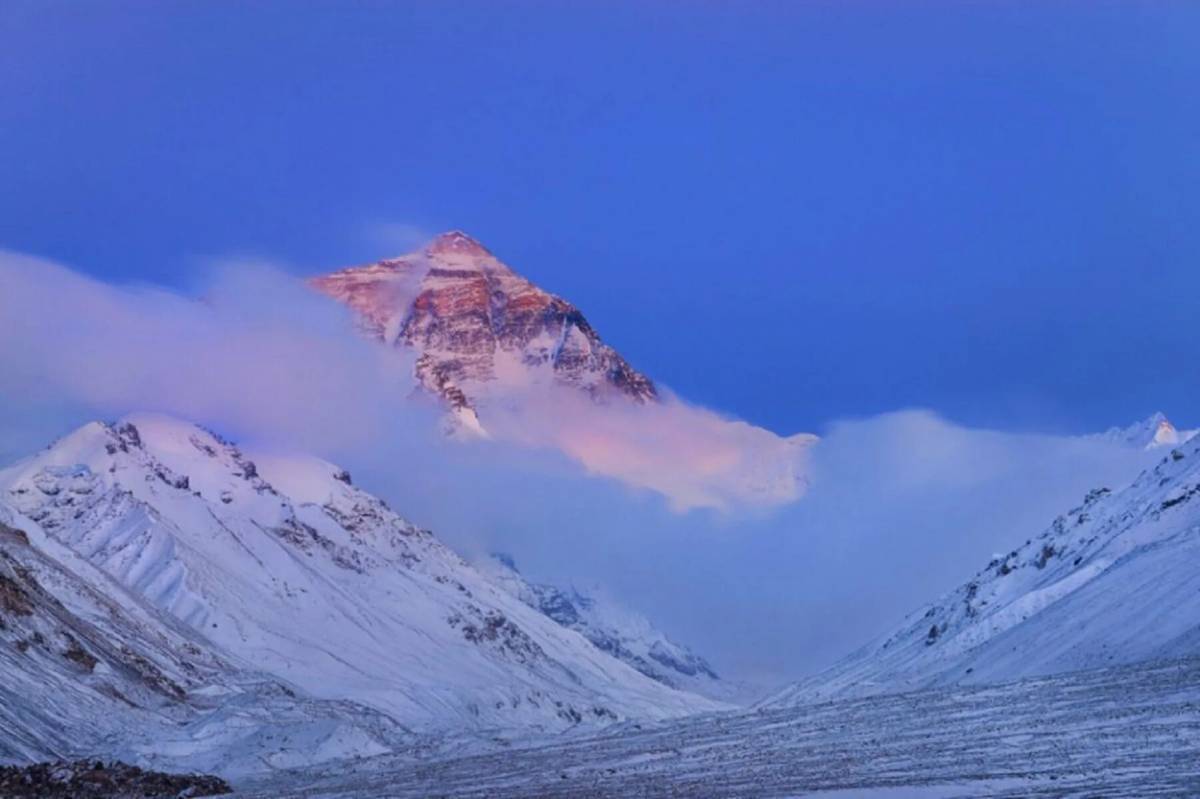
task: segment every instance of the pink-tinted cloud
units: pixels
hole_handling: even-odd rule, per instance
[[[614,479],[631,486],[657,492],[667,498],[673,508],[681,511],[699,507],[729,510],[784,505],[797,499],[806,491],[808,449],[816,439],[810,436],[782,437],[761,428],[724,417],[669,395],[662,403],[641,405],[618,400],[601,404],[570,388],[551,386],[529,386],[486,407],[484,422],[489,432],[500,439],[524,445],[557,449],[577,461],[590,473]]]

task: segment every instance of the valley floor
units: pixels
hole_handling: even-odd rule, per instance
[[[444,758],[409,760],[388,756],[302,773],[279,774],[264,783],[238,786],[240,797],[489,797],[824,797],[828,799],[949,799],[953,797],[1200,797],[1200,659],[1187,659],[1026,680],[999,686],[919,692],[782,709],[706,715],[668,723],[610,728],[602,734],[539,745]]]

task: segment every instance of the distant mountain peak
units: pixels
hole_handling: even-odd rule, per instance
[[[466,255],[476,257],[491,257],[492,253],[478,241],[461,230],[452,230],[443,233],[432,239],[426,247],[426,252],[432,256],[449,254]]]
[[[469,235],[456,230],[439,235],[421,251],[367,265],[347,268],[312,280],[313,287],[356,310],[364,334],[390,345],[410,347],[417,354],[415,376],[422,387],[445,401],[466,430],[484,431],[476,415],[489,394],[512,385],[557,384],[577,389],[598,400],[611,398],[643,403],[659,399],[655,384],[603,341],[578,308],[518,275]]]
[[[1163,412],[1155,412],[1147,418],[1126,427],[1114,427],[1099,436],[1117,443],[1126,444],[1149,450],[1164,446],[1177,446],[1188,441],[1196,434],[1195,430],[1179,431]]]
[[[1179,435],[1177,429],[1166,417],[1159,414],[1160,418],[1155,426],[1154,443],[1159,444],[1172,444],[1179,443]]]

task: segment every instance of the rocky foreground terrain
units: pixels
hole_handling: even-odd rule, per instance
[[[230,793],[230,786],[221,778],[205,775],[189,774],[177,775],[145,770],[122,762],[85,761],[44,763],[21,767],[0,767],[0,797],[7,799],[83,799],[90,797],[109,799],[177,799],[222,795]]]
[[[778,797],[938,797],[1200,797],[1200,659],[1184,659],[1025,680],[996,686],[933,690],[804,706],[708,715],[650,725],[626,725],[562,743],[416,761],[391,756],[239,786],[241,797],[484,797]]]

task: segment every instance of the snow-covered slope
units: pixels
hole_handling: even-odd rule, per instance
[[[87,424],[43,452],[0,473],[0,497],[53,542],[71,550],[156,607],[167,612],[222,648],[322,699],[359,701],[418,729],[556,729],[623,718],[655,718],[713,708],[714,702],[666,687],[596,649],[578,633],[564,629],[493,584],[427,533],[404,521],[379,500],[352,486],[348,475],[331,464],[309,458],[260,457],[255,463],[235,446],[198,427],[164,417],[136,414],[114,425]]]
[[[1079,506],[1059,517],[1046,529],[1008,553],[998,554],[967,583],[909,616],[897,631],[870,644],[828,670],[785,690],[766,702],[775,705],[954,684],[984,683],[1135,662],[1149,658],[1200,655],[1200,438],[1164,451],[1164,457],[1121,492],[1095,488]]]
[[[312,764],[351,754],[382,753],[411,743],[414,737],[387,716],[355,703],[316,700],[297,689],[217,650],[200,635],[141,601],[80,557],[43,534],[37,526],[0,505],[0,723],[0,763],[105,755],[143,764],[235,774]]]
[[[496,582],[524,603],[540,611],[564,627],[578,631],[598,648],[660,683],[723,701],[734,702],[753,693],[752,687],[723,680],[703,658],[688,648],[673,641],[641,614],[617,603],[599,592],[587,595],[574,588],[561,588],[548,584],[531,582],[520,573],[511,557],[504,554],[496,554],[477,566]]]

